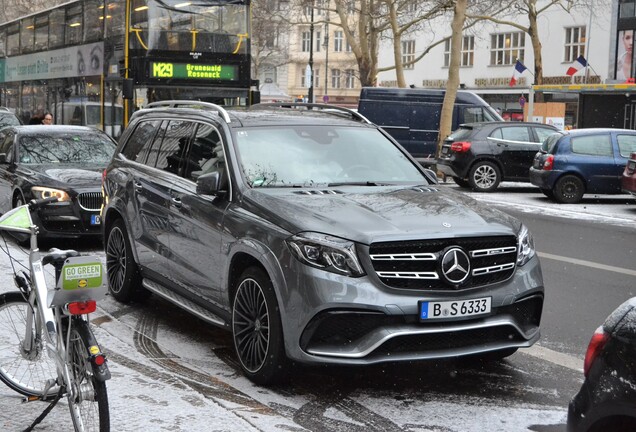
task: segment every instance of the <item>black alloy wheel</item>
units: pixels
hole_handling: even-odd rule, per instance
[[[149,292],[141,287],[141,277],[134,259],[123,220],[118,218],[108,232],[105,240],[106,266],[108,278],[108,288],[112,295],[119,301],[126,303],[134,299],[139,299],[144,297]]]
[[[238,281],[232,309],[232,329],[234,346],[244,374],[251,380],[260,385],[266,385],[280,381],[285,372],[287,359],[285,354],[281,320],[278,306],[272,283],[266,273],[260,267],[250,267],[244,271]]]

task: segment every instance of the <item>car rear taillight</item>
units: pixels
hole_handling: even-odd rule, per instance
[[[451,151],[458,153],[460,153],[467,152],[470,148],[472,143],[468,142],[455,142],[451,144]]]
[[[602,351],[603,348],[609,339],[610,338],[609,334],[605,332],[602,326],[596,330],[591,339],[586,352],[584,363],[584,374],[586,378],[592,365],[595,360]]]
[[[548,155],[544,161],[543,166],[543,170],[551,170],[553,169],[554,157],[553,155]]]
[[[632,175],[635,171],[636,173],[636,152],[632,152],[630,156],[630,160],[627,162],[625,174],[630,175]]]

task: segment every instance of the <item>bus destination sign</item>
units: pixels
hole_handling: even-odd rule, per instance
[[[210,80],[226,80],[233,81],[238,80],[237,65],[209,64],[198,64],[182,63],[160,62],[150,62],[150,78],[177,79]]]

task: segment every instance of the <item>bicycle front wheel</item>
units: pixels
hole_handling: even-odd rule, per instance
[[[23,395],[46,398],[55,396],[59,392],[59,388],[56,384],[50,388],[45,396],[44,392],[48,381],[57,378],[57,369],[54,359],[49,356],[49,351],[43,338],[42,330],[36,323],[36,311],[31,311],[31,307],[21,292],[9,292],[0,295],[0,379],[13,390]],[[28,330],[31,334],[33,343],[31,347],[26,347],[24,341],[27,334],[27,315],[33,312],[32,328]]]
[[[91,333],[88,322],[74,317],[71,321],[71,329],[68,353],[70,379],[68,393],[68,401],[75,430],[79,432],[87,432],[91,431],[108,432],[110,428],[110,423],[107,393],[105,382],[97,380],[94,375],[90,359],[90,345],[89,337]]]

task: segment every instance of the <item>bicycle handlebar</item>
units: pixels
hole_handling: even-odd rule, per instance
[[[57,197],[47,197],[49,198],[36,199],[32,199],[28,204],[29,209],[32,210],[36,209],[46,204],[47,204],[59,201]]]

